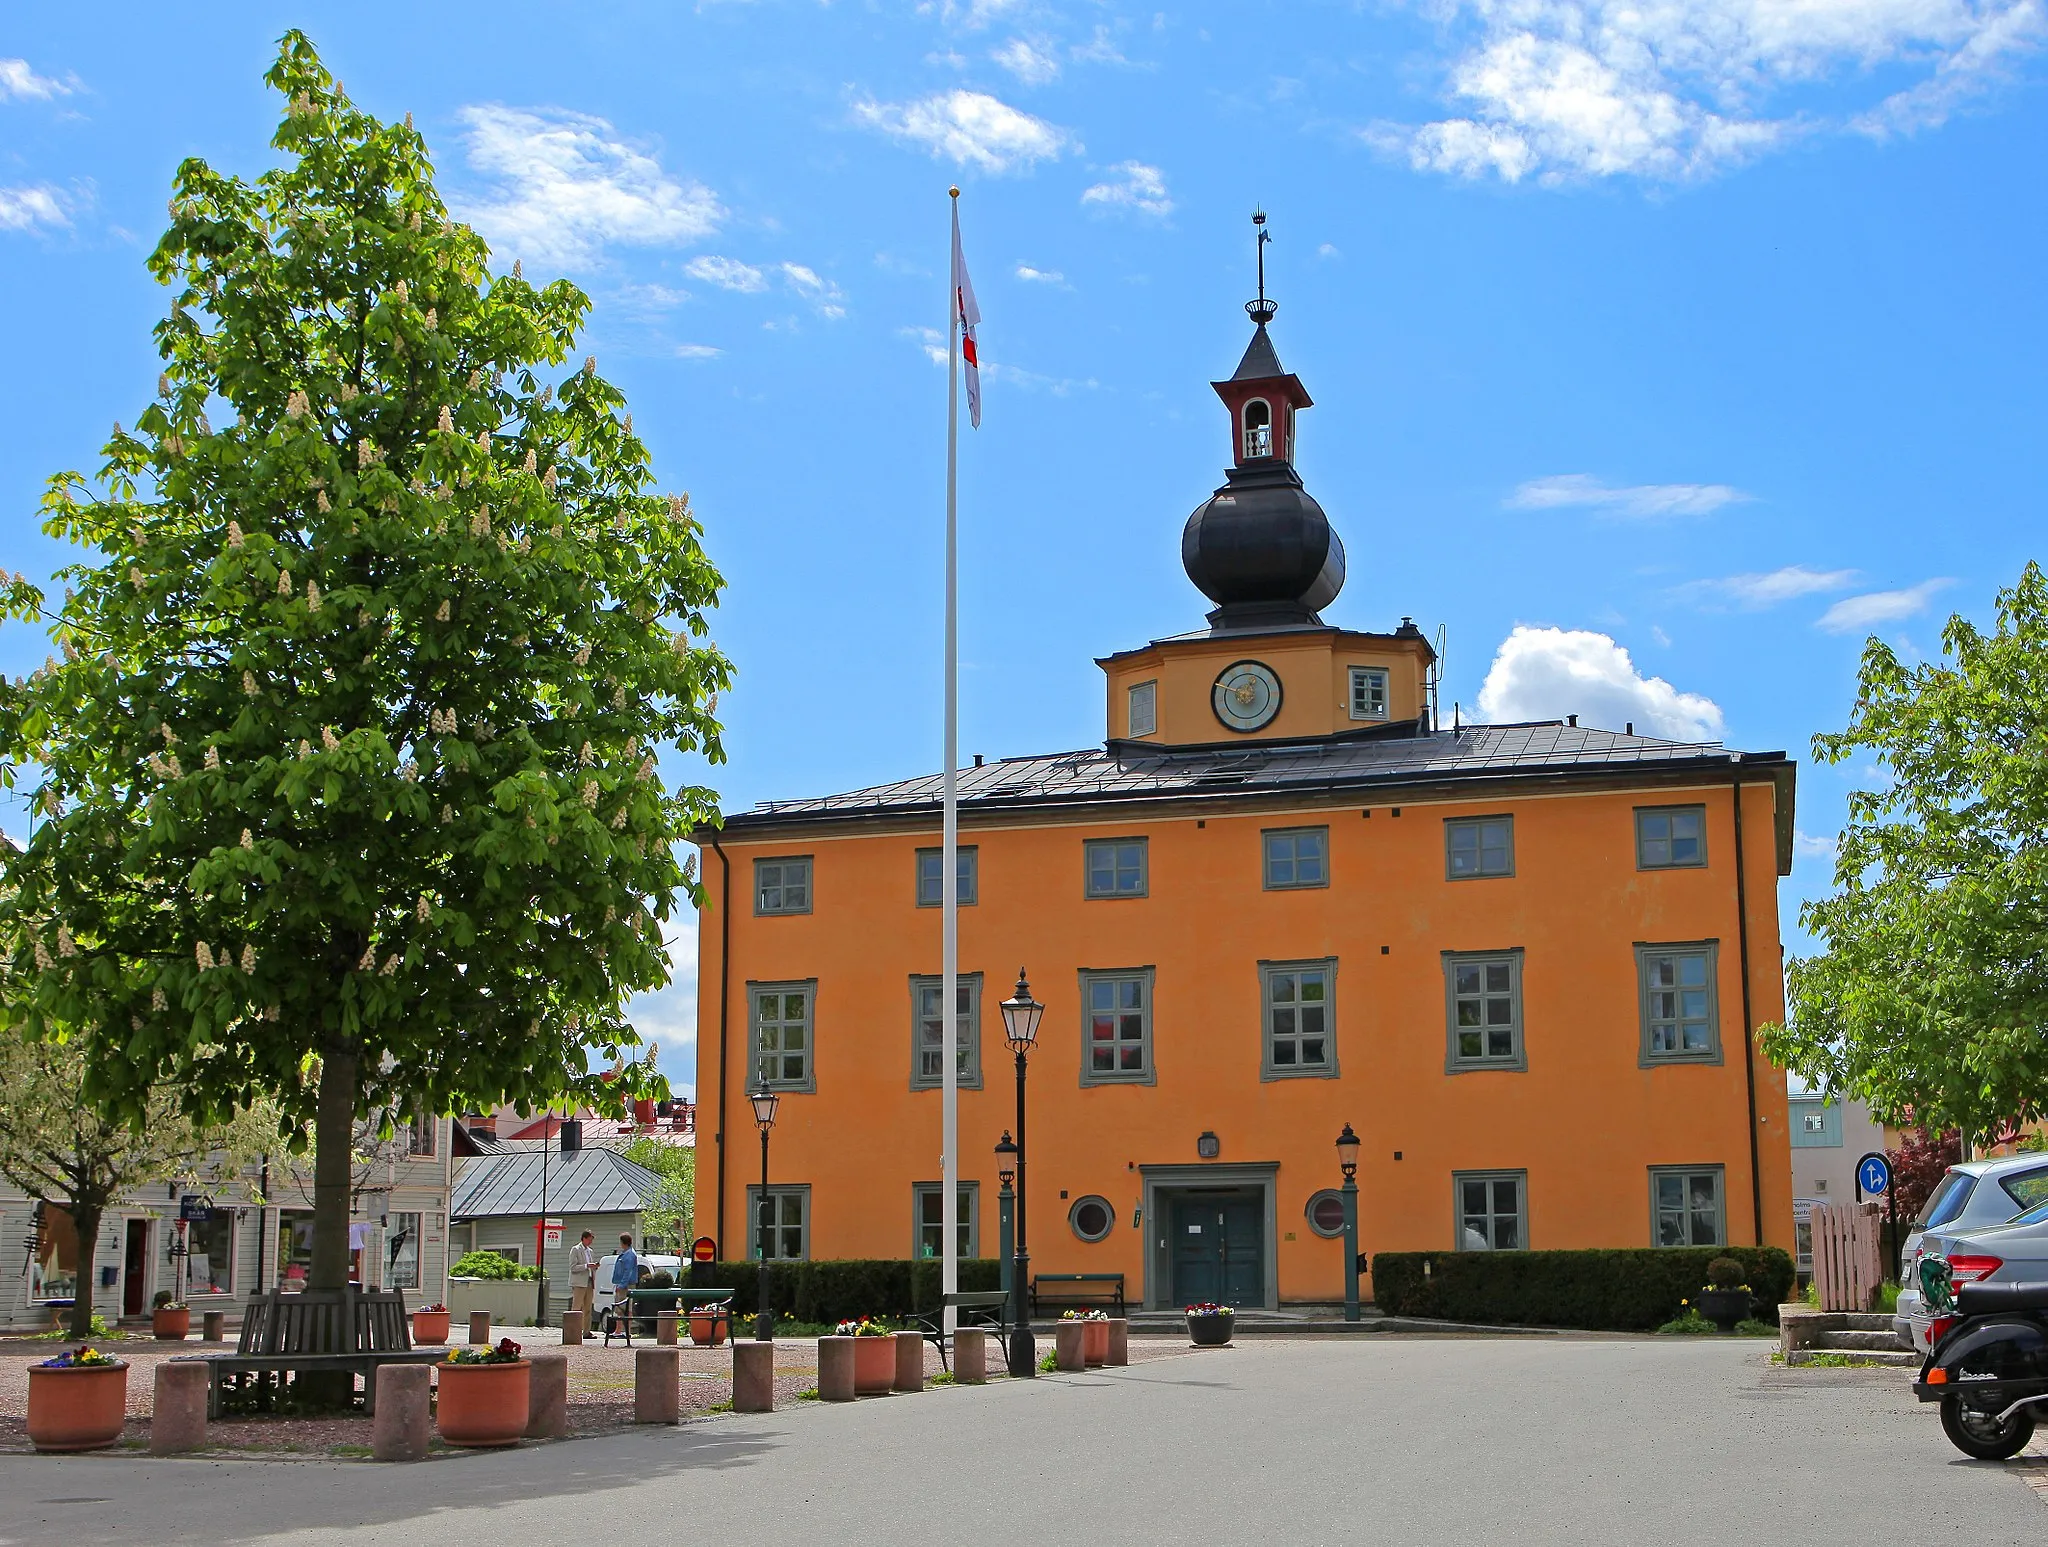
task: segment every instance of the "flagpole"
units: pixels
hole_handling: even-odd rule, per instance
[[[958,1292],[958,1120],[957,1033],[958,957],[957,776],[957,502],[959,295],[949,262],[947,334],[948,338],[948,389],[944,617],[944,718],[943,830],[941,860],[942,928],[942,1295]],[[950,189],[955,248],[957,244],[959,188]],[[948,1334],[954,1329],[955,1315],[949,1306],[943,1310],[942,1325]]]

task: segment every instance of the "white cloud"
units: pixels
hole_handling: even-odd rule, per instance
[[[1055,160],[1075,143],[1067,131],[1012,107],[987,94],[957,89],[908,102],[891,104],[865,100],[853,104],[854,121],[907,142],[923,146],[935,156],[997,174],[1029,166],[1041,160]]]
[[[81,85],[75,74],[59,79],[37,74],[26,60],[18,58],[0,58],[0,100],[46,100],[73,94]]]
[[[0,230],[32,230],[36,228],[67,229],[71,224],[68,212],[70,201],[67,195],[52,185],[0,187]]]
[[[1852,569],[1820,571],[1793,564],[1770,572],[1738,574],[1722,578],[1696,581],[1679,588],[1682,593],[1701,600],[1731,603],[1747,610],[1760,610],[1801,597],[1846,589],[1857,581],[1860,574]]]
[[[813,305],[821,316],[835,319],[845,316],[844,294],[834,283],[821,277],[808,266],[785,262],[777,266],[789,288]]]
[[[1119,163],[1109,169],[1114,175],[1114,179],[1090,186],[1081,195],[1081,203],[1102,205],[1107,208],[1134,210],[1145,215],[1164,217],[1175,208],[1159,168],[1133,160]]]
[[[2015,58],[2039,46],[2048,25],[2041,0],[1691,0],[1645,4],[1637,0],[1442,0],[1441,14],[1458,53],[1448,68],[1447,94],[1468,112],[1417,127],[1377,125],[1366,137],[1405,154],[1416,169],[1515,182],[1532,174],[1543,182],[1622,175],[1664,181],[1709,175],[1815,130],[1842,127],[1876,135],[1938,124],[1961,103],[2003,77]],[[1919,78],[1844,120],[1830,116],[1836,103],[1801,89],[1831,87],[1839,76],[1857,85]]]
[[[1664,648],[1669,648],[1672,642],[1670,637],[1662,627],[1653,624],[1650,631],[1653,642]]]
[[[1127,59],[1111,40],[1109,30],[1106,26],[1098,24],[1094,29],[1093,38],[1087,43],[1072,46],[1069,51],[1072,58],[1078,62],[1118,65],[1129,63]]]
[[[625,1013],[642,1038],[659,1042],[657,1068],[678,1091],[693,1092],[696,1075],[699,916],[684,896],[667,922],[672,979],[666,988],[629,1000]]]
[[[1955,582],[1947,578],[1934,578],[1908,588],[1867,594],[1846,598],[1832,605],[1816,623],[1817,627],[1830,633],[1847,633],[1906,618],[1922,612],[1935,594]]]
[[[761,268],[724,256],[706,255],[692,259],[685,267],[685,272],[694,278],[726,290],[743,293],[759,293],[767,289],[768,283],[765,273]]]
[[[1064,285],[1064,277],[1060,271],[1041,269],[1019,261],[1014,271],[1017,278],[1027,282],[1060,286]]]
[[[712,192],[701,184],[668,175],[653,156],[621,140],[607,120],[557,109],[519,109],[485,103],[460,110],[470,165],[496,185],[483,199],[466,204],[465,216],[493,242],[527,259],[579,267],[594,264],[607,244],[684,245],[711,235],[726,212]]]
[[[1563,718],[1576,712],[1583,723],[1615,731],[1632,722],[1639,733],[1683,742],[1717,739],[1724,723],[1721,709],[1709,698],[1679,690],[1660,677],[1645,677],[1636,671],[1628,651],[1604,633],[1518,626],[1500,646],[1479,694],[1478,708],[1484,719],[1500,722]]]
[[[1833,835],[1813,835],[1795,829],[1793,848],[1796,858],[1815,858],[1832,857],[1837,849],[1837,837]]]
[[[1340,250],[1332,243],[1325,242],[1319,245],[1316,251],[1318,257],[1324,259],[1333,259],[1341,256]]]
[[[1750,497],[1731,486],[1716,484],[1659,484],[1613,487],[1588,474],[1571,474],[1539,478],[1520,485],[1503,503],[1510,509],[1594,508],[1633,518],[1708,514],[1724,505],[1746,500]]]
[[[674,353],[676,357],[689,360],[703,360],[722,356],[723,350],[717,347],[696,343],[683,343],[675,346]]]
[[[1026,86],[1043,85],[1057,79],[1061,68],[1058,58],[1051,52],[1051,45],[1018,37],[990,53],[990,58]]]

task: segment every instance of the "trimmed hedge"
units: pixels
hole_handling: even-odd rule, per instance
[[[847,1259],[768,1264],[769,1295],[773,1310],[808,1323],[829,1323],[868,1315],[896,1319],[912,1314],[935,1315],[941,1306],[942,1263],[935,1259]],[[735,1287],[733,1309],[736,1316],[755,1314],[759,1307],[760,1264],[749,1261],[693,1265],[689,1281],[696,1284]],[[959,1281],[962,1292],[988,1292],[1000,1288],[1000,1264],[994,1259],[962,1259],[959,1264]]]
[[[1681,1300],[1692,1300],[1708,1282],[1708,1263],[1723,1255],[1739,1260],[1767,1318],[1774,1319],[1777,1304],[1788,1296],[1795,1276],[1792,1259],[1782,1248],[1733,1247],[1380,1253],[1370,1261],[1374,1298],[1385,1314],[1464,1322],[1625,1331],[1651,1330],[1677,1316]]]

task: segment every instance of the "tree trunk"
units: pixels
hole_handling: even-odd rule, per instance
[[[83,1343],[92,1336],[93,1298],[97,1236],[104,1213],[102,1205],[74,1203],[70,1210],[77,1238],[77,1285],[70,1315],[70,1336]]]
[[[341,1289],[349,1283],[349,1235],[357,1066],[355,1051],[323,1050],[317,1107],[312,1256],[307,1284],[310,1289]]]

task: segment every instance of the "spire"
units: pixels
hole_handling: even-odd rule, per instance
[[[1277,311],[1277,304],[1266,298],[1263,267],[1263,248],[1271,239],[1271,233],[1265,229],[1267,217],[1261,208],[1256,207],[1251,218],[1256,231],[1255,250],[1257,266],[1258,294],[1256,300],[1247,303],[1246,310],[1262,331]]]

